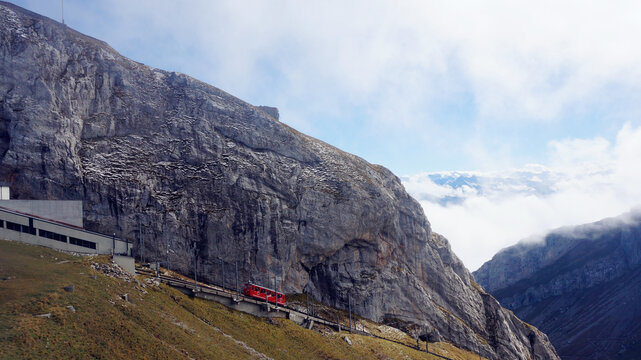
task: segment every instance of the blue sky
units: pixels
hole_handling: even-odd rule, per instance
[[[580,2],[531,4],[514,2],[462,2],[457,6],[427,2],[329,1],[316,4],[294,1],[89,1],[65,0],[66,24],[84,33],[106,41],[125,56],[154,67],[182,72],[207,82],[256,105],[272,105],[281,109],[282,121],[338,147],[385,166],[400,175],[428,171],[501,168],[545,161],[547,143],[552,140],[601,136],[612,139],[625,122],[639,123],[635,115],[641,110],[636,98],[641,82],[635,82],[641,68],[635,35],[640,29],[626,14],[634,9],[624,6],[587,9]],[[14,3],[58,20],[61,16],[60,1],[26,0]]]
[[[622,156],[617,149],[636,149],[641,136],[632,136],[641,125],[641,48],[639,44],[641,3],[633,1],[601,2],[565,1],[466,1],[446,2],[424,1],[267,1],[65,0],[65,22],[72,28],[105,41],[129,58],[157,68],[185,73],[222,89],[250,103],[279,107],[282,121],[303,132],[385,167],[404,178],[412,196],[436,189],[422,173],[453,170],[511,173],[537,163],[560,175],[554,179],[573,179],[583,191],[581,196],[534,195],[539,202],[524,210],[524,217],[498,242],[488,237],[483,257],[540,229],[589,221],[628,210],[636,193],[622,184],[637,176],[609,177],[609,190],[604,192],[599,182],[579,176],[585,169],[604,166],[619,175],[626,166],[636,168],[640,158]],[[513,201],[514,192],[506,190],[478,202],[446,206],[422,203],[435,229],[447,236],[468,266],[475,267],[481,259],[472,257],[481,251],[469,245],[473,235],[458,230],[484,223],[494,223],[486,232],[500,234],[500,219],[514,213],[516,203],[526,207],[533,203]],[[20,0],[16,4],[54,19],[62,18],[59,0]],[[605,192],[617,199],[592,212],[574,211],[576,207],[590,208],[590,200]],[[576,159],[581,165],[559,162],[558,158]],[[482,217],[492,212],[495,220]],[[616,158],[616,167],[606,159]]]

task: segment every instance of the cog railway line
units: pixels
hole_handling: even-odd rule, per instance
[[[137,266],[136,271],[137,274],[154,277],[161,282],[173,287],[186,294],[199,298],[212,301],[216,301],[224,305],[240,311],[263,317],[276,317],[287,318],[302,326],[311,329],[314,324],[320,324],[340,331],[345,328],[337,321],[331,321],[316,315],[310,314],[290,306],[278,304],[261,300],[251,297],[243,295],[240,291],[225,288],[200,282],[196,282],[158,273],[152,270],[148,270]],[[376,335],[368,332],[352,328],[346,330],[360,335],[369,336],[401,345],[412,349],[421,351],[420,348],[395,340]],[[453,360],[452,359],[430,351],[425,352],[442,359]]]

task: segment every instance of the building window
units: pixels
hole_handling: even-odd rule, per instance
[[[4,225],[4,221],[2,220],[0,220],[0,227],[2,227],[3,229]]]
[[[6,224],[7,229],[20,232],[21,230],[22,225],[15,223],[7,221]]]
[[[39,232],[39,236],[62,242],[67,242],[67,236],[59,234],[45,230],[40,229]]]
[[[72,237],[69,237],[69,243],[72,244],[88,248],[95,249],[96,249],[96,243],[89,241],[84,240]]]
[[[33,235],[36,235],[36,229],[33,227],[32,227],[25,225],[21,225],[21,232]]]

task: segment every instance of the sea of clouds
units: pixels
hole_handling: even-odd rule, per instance
[[[523,168],[499,171],[467,171],[423,173],[402,177],[403,183],[409,193],[419,201],[432,225],[433,230],[444,235],[450,240],[453,249],[470,270],[475,270],[501,249],[526,238],[532,239],[541,238],[548,231],[561,226],[582,224],[621,214],[641,204],[641,127],[634,128],[627,123],[617,134],[615,141],[611,142],[601,138],[552,141],[548,145],[548,161],[546,165],[538,164],[528,165]]]

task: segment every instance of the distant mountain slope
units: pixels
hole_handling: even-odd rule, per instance
[[[442,236],[434,234],[419,204],[407,194],[398,177],[386,169],[303,134],[276,120],[277,112],[256,107],[221,90],[182,74],[155,69],[125,58],[104,43],[16,6],[0,2],[0,182],[10,183],[12,194],[21,199],[83,199],[85,224],[89,229],[135,240],[134,252],[152,260],[170,260],[172,269],[193,274],[195,253],[199,277],[212,282],[234,283],[236,265],[240,282],[249,281],[280,288],[286,293],[306,293],[334,307],[347,308],[349,298],[356,313],[377,321],[403,322],[409,326],[418,323],[436,337],[496,359],[557,358],[545,335],[527,326],[476,287],[472,277]]]
[[[554,231],[547,235],[542,243],[521,243],[503,250],[474,273],[477,282],[499,300],[502,305],[514,311],[516,315],[547,333],[562,358],[601,359],[608,358],[641,359],[641,210],[636,210],[624,215],[581,226],[564,228]]]

